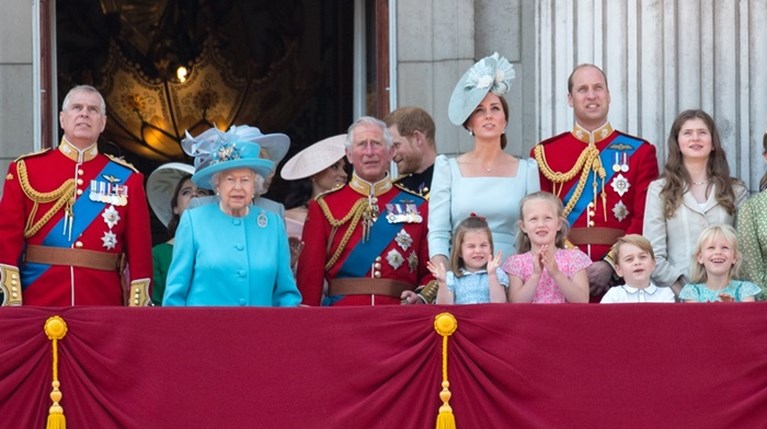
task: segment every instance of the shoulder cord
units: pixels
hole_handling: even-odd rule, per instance
[[[587,178],[590,171],[594,171],[596,174],[594,180],[594,187],[596,187],[596,176],[599,176],[604,181],[606,174],[599,157],[599,151],[595,145],[590,145],[582,151],[573,167],[565,173],[555,172],[548,165],[542,144],[534,147],[534,154],[539,166],[540,170],[546,178],[553,182],[553,189],[555,194],[561,198],[561,193],[563,184],[575,177],[578,172],[582,173],[574,191],[573,195],[568,202],[564,210],[564,215],[568,216],[579,199],[586,184]],[[602,185],[602,197],[605,198],[604,191],[604,182]],[[555,185],[559,184],[559,190]]]
[[[29,215],[25,226],[24,237],[29,238],[37,233],[62,207],[66,205],[66,211],[71,212],[74,201],[74,194],[75,180],[70,178],[66,181],[58,188],[50,192],[40,192],[32,188],[24,161],[20,159],[17,163],[18,174],[22,190],[28,198],[34,202],[33,207]],[[40,203],[46,203],[56,201],[54,205],[36,222],[32,224]]]
[[[338,227],[350,221],[350,224],[340,242],[333,255],[325,265],[324,269],[327,271],[333,266],[340,256],[359,222],[362,217],[365,210],[364,206],[368,204],[368,200],[364,198],[359,199],[345,216],[341,219],[335,219],[330,211],[330,209],[324,199],[317,198],[317,202],[332,227],[331,238],[328,242],[328,251],[336,231]]]

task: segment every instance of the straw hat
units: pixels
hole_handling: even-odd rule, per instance
[[[146,192],[149,204],[157,218],[167,227],[173,216],[171,204],[171,199],[180,179],[185,176],[194,174],[194,167],[188,164],[176,162],[172,162],[161,165],[150,174],[147,180]]]
[[[345,146],[346,134],[341,134],[324,139],[309,146],[296,154],[285,163],[280,172],[282,178],[286,180],[295,180],[307,178],[331,166],[345,156]]]
[[[508,92],[511,86],[511,82],[515,76],[514,66],[496,52],[492,55],[484,58],[477,62],[464,74],[455,87],[450,99],[448,109],[448,115],[451,122],[456,125],[462,125],[469,117],[474,110],[490,91],[501,97]]]

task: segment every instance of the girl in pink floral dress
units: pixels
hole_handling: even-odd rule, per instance
[[[568,228],[561,200],[551,193],[545,192],[537,192],[527,195],[521,202],[519,232],[517,236],[517,246],[518,254],[510,256],[504,264],[503,269],[509,276],[508,301],[518,303],[587,303],[589,298],[589,287],[587,274],[585,270],[592,262],[586,254],[576,248],[565,249],[565,240]]]

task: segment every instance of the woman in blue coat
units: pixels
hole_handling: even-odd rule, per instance
[[[251,141],[236,141],[234,134],[222,132],[201,142],[188,137],[182,144],[186,152],[195,157],[196,172],[191,179],[198,187],[213,189],[218,197],[218,204],[209,204],[186,210],[183,214],[176,233],[176,240],[162,306],[297,306],[301,300],[290,265],[290,254],[284,221],[277,215],[251,204],[260,194],[264,180],[275,167],[271,160],[261,158],[259,141],[265,142],[271,139],[289,139],[283,134],[270,134]]]

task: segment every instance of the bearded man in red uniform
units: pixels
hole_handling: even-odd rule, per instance
[[[106,124],[106,111],[104,99],[94,87],[84,85],[73,88],[65,97],[59,119],[65,134],[58,148],[20,157],[11,164],[6,177],[0,208],[0,286],[6,305],[68,306],[73,305],[124,305],[147,305],[152,267],[149,218],[142,176],[129,164],[98,152],[97,141]],[[120,271],[127,264],[129,291],[123,289]]]
[[[631,233],[641,234],[647,187],[659,175],[655,147],[647,141],[613,129],[607,119],[609,109],[610,95],[606,77],[601,69],[591,64],[583,64],[576,67],[568,79],[568,104],[574,109],[575,123],[573,130],[553,137],[536,145],[531,152],[539,165],[541,190],[551,192],[560,197],[565,205],[565,213],[571,228],[567,239],[589,255],[594,262],[588,269],[592,299],[601,296],[609,286],[614,275],[613,265],[608,255],[609,250],[619,237]]]
[[[346,155],[354,169],[350,184],[324,193],[309,203],[307,217],[302,234],[304,245],[297,267],[297,282],[305,305],[371,305],[431,302],[436,295],[437,285],[425,265],[429,259],[427,242],[428,204],[424,198],[392,183],[388,170],[392,155],[392,138],[384,122],[371,117],[362,117],[350,126],[347,134]],[[323,293],[324,284],[328,290]]]

